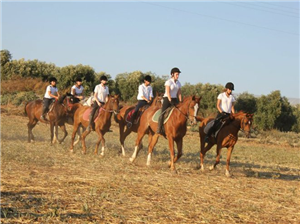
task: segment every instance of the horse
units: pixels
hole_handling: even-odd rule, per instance
[[[95,122],[95,130],[98,135],[98,141],[97,141],[94,153],[98,155],[98,148],[101,141],[102,147],[101,156],[105,155],[104,154],[105,139],[104,138],[105,133],[108,132],[111,125],[111,119],[112,113],[116,113],[115,114],[119,112],[119,97],[120,96],[117,95],[113,96],[109,96],[107,101],[104,106],[99,108],[99,114]],[[87,106],[83,106],[79,108],[75,111],[74,118],[74,124],[73,131],[71,139],[71,143],[70,152],[73,152],[74,140],[76,133],[80,126],[82,126],[85,128],[89,125],[89,121],[84,119],[84,113],[91,107]],[[87,129],[82,133],[81,137],[82,145],[83,149],[81,153],[86,154],[86,148],[85,139],[87,135],[92,131]]]
[[[208,144],[205,147],[205,138],[206,134],[204,133],[204,129],[208,123],[214,119],[210,117],[206,118],[197,117],[196,119],[201,122],[199,125],[200,147],[200,162],[201,170],[204,171],[204,167],[203,163],[206,152],[210,150],[213,145],[217,144],[216,154],[217,153],[215,164],[210,167],[210,170],[212,170],[219,164],[220,160],[221,149],[225,147],[227,148],[227,153],[226,170],[225,175],[228,177],[232,176],[229,171],[230,161],[231,155],[235,145],[238,139],[238,134],[239,130],[245,131],[246,137],[250,138],[250,129],[253,122],[253,114],[244,113],[242,111],[235,114],[231,114],[229,118],[229,122],[227,122],[218,133],[216,138],[210,136]]]
[[[175,107],[167,122],[164,124],[165,136],[168,140],[170,153],[170,162],[169,166],[173,172],[177,172],[176,171],[174,163],[182,156],[183,140],[187,130],[187,121],[190,121],[191,125],[197,124],[196,117],[199,107],[199,103],[202,97],[188,96],[180,103]],[[159,108],[158,107],[154,107],[146,110],[141,118],[139,126],[137,132],[137,138],[135,144],[135,149],[130,159],[131,163],[135,160],[139,151],[139,145],[142,139],[147,132],[149,135],[149,140],[147,161],[146,165],[149,166],[151,161],[151,157],[153,149],[156,144],[158,140],[159,134],[155,133],[157,129],[158,124],[151,119],[155,113]],[[175,158],[174,141],[176,142],[178,154]]]
[[[43,101],[40,99],[32,101],[26,103],[25,108],[25,115],[28,115],[29,121],[27,125],[28,129],[28,143],[33,142],[35,138],[32,131],[33,129],[39,121],[46,124],[50,124],[50,140],[52,145],[56,142],[62,143],[68,134],[66,130],[65,123],[68,123],[72,125],[72,116],[77,108],[81,106],[79,104],[71,108],[68,103],[68,101],[64,93],[57,101],[56,100],[48,113],[49,117],[49,121],[46,121],[40,118],[42,113]],[[59,140],[58,137],[58,126],[63,130],[64,134],[63,138]],[[55,136],[54,133],[54,127],[55,129]]]
[[[114,116],[115,122],[119,124],[119,133],[120,137],[119,137],[121,145],[122,155],[125,156],[124,142],[125,142],[126,137],[132,132],[137,132],[138,127],[140,123],[141,116],[145,113],[145,111],[141,111],[141,113],[139,121],[136,123],[133,122],[131,127],[129,129],[126,125],[127,123],[126,118],[131,111],[134,110],[135,106],[126,106],[121,109],[120,110],[119,114]],[[151,103],[150,107],[145,110],[147,110],[152,107],[157,107],[155,106],[161,107],[162,102],[161,104],[162,97],[161,95],[157,93],[155,98],[154,98],[152,103]],[[126,126],[126,131],[125,129]]]

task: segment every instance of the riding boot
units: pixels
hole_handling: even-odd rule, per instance
[[[161,114],[158,121],[158,126],[156,132],[158,134],[164,134],[161,132],[163,132],[162,128],[164,120],[164,114]]]
[[[42,113],[40,119],[41,119],[45,121],[47,121],[47,118],[46,120],[45,115],[47,111],[47,107],[44,105],[43,104]]]

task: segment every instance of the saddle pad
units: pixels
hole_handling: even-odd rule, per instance
[[[89,121],[89,116],[91,112],[92,108],[93,107],[90,107],[86,110],[85,111],[83,115],[83,119],[86,121]],[[96,111],[95,115],[94,116],[95,119],[93,120],[96,121],[97,120],[99,116],[101,111],[102,111],[102,108],[100,108],[100,109]],[[96,114],[96,119],[95,117]],[[97,112],[98,111],[98,114]]]
[[[152,121],[156,123],[158,123],[158,120],[161,114],[161,109],[160,109],[156,111],[152,118]],[[170,117],[172,113],[175,108],[175,107],[170,108],[172,109],[167,109],[166,114],[167,114],[167,118],[165,115],[164,124],[168,121],[168,120]]]
[[[222,128],[226,122],[225,121],[221,121],[215,128],[215,133],[212,133],[212,135],[216,138],[219,132]],[[213,121],[208,122],[204,129],[204,132],[206,135],[213,126],[215,122],[215,120],[211,120]]]
[[[141,116],[145,110],[149,108],[149,105],[144,105],[146,106],[141,107],[139,110],[133,123],[136,124],[138,123]],[[133,108],[127,115],[125,120],[127,121],[125,122],[131,122],[131,119],[133,115],[135,108]]]

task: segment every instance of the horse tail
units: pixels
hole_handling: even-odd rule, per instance
[[[24,116],[27,116],[27,109],[26,111],[27,105],[30,103],[28,102],[25,103],[24,112]]]
[[[199,116],[197,116],[195,117],[197,121],[201,121],[201,122],[205,119]]]

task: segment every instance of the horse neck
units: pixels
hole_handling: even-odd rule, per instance
[[[191,101],[191,97],[189,97],[185,99],[182,103],[178,104],[177,108],[182,112],[180,113],[186,114],[184,115],[188,115],[188,108],[189,110],[188,106]]]
[[[236,131],[240,130],[241,126],[241,122],[244,116],[244,114],[236,114],[238,115],[234,116],[235,118],[233,122],[232,121],[233,126],[238,130]]]
[[[103,106],[104,112],[103,110],[104,116],[103,121],[107,121],[105,122],[109,121],[112,115],[111,109],[112,111],[112,109],[106,107],[110,107],[108,106],[110,103],[110,101],[109,101]],[[100,121],[102,120],[100,119],[99,119]],[[101,108],[100,109],[101,111]]]

